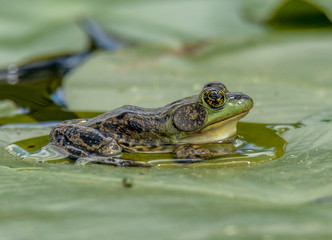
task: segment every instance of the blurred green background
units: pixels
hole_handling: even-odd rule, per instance
[[[284,124],[301,122],[303,127],[285,132],[282,136],[288,143],[285,155],[275,161],[239,167],[207,169],[125,169],[100,166],[41,164],[22,161],[0,150],[0,239],[252,239],[331,239],[332,235],[332,149],[332,104],[332,34],[331,30],[332,2],[325,0],[306,1],[256,0],[181,0],[161,1],[157,0],[87,1],[16,1],[2,2],[0,10],[0,65],[5,68],[10,64],[22,63],[32,58],[62,53],[83,51],[89,44],[86,36],[76,23],[80,18],[89,17],[97,21],[104,29],[121,37],[137,43],[134,47],[124,48],[115,52],[97,51],[64,79],[64,91],[70,111],[105,111],[127,104],[151,107],[161,106],[179,98],[196,94],[207,81],[221,81],[232,91],[242,91],[254,99],[255,107],[243,121]],[[0,128],[0,149],[14,141],[49,134],[50,128],[5,125]],[[20,110],[12,101],[0,100],[0,117],[15,119]],[[30,116],[20,115],[17,122],[35,122]],[[121,181],[127,178],[134,183],[132,187],[125,187]]]

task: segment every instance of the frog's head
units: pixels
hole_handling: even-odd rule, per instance
[[[216,82],[210,82],[204,86],[200,94],[192,99],[189,103],[184,104],[175,109],[173,113],[173,125],[181,132],[178,141],[184,143],[205,143],[218,141],[233,137],[236,135],[236,130],[237,122],[246,115],[253,106],[253,100],[245,94],[238,92],[229,92],[223,83]]]

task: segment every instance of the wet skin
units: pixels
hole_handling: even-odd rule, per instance
[[[245,116],[253,106],[253,102],[251,98],[239,92],[229,92],[223,83],[211,82],[204,86],[200,94],[179,100],[159,108],[144,108],[133,106],[124,106],[90,119],[78,119],[65,121],[54,128],[50,134],[50,143],[72,158],[85,158],[92,162],[108,164],[116,166],[140,166],[147,167],[151,165],[145,163],[118,158],[123,151],[138,153],[152,153],[173,152],[176,158],[191,159],[206,159],[233,153],[235,148],[226,147],[218,150],[210,144],[217,143],[230,142],[236,135],[236,127],[238,120]]]

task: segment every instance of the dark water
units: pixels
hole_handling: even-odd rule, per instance
[[[95,22],[89,19],[85,19],[80,22],[81,26],[89,40],[89,45],[84,49],[78,52],[60,54],[56,54],[49,56],[40,56],[21,63],[10,64],[7,66],[3,66],[0,70],[0,100],[11,101],[16,107],[16,111],[14,116],[4,117],[0,117],[0,125],[33,122],[56,121],[79,118],[88,118],[96,115],[99,113],[75,112],[67,110],[66,100],[63,93],[63,83],[70,72],[81,65],[85,61],[97,50],[102,50],[111,52],[123,47],[131,45],[127,41],[121,40],[115,36],[104,32]]]
[[[120,158],[128,159],[146,162],[156,167],[169,167],[173,168],[190,167],[222,167],[248,165],[273,160],[278,158],[284,154],[285,148],[287,142],[279,135],[288,129],[296,127],[295,125],[281,125],[261,124],[240,122],[238,125],[238,138],[232,143],[236,148],[237,153],[207,160],[192,160],[174,159],[173,153],[153,154],[154,153],[146,154],[123,153]],[[39,137],[27,139],[13,143],[5,148],[8,152],[21,158],[25,161],[53,163],[74,164],[89,164],[89,162],[81,159],[75,161],[69,159],[62,155],[52,146],[47,146],[48,142],[48,135]],[[224,144],[216,143],[216,147],[224,148]]]

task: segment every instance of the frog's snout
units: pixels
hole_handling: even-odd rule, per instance
[[[243,100],[246,104],[247,109],[249,110],[253,107],[254,103],[252,99],[251,97],[250,99],[250,97],[246,95],[241,93],[242,94],[242,98]]]
[[[235,101],[237,105],[240,105],[245,106],[245,110],[250,110],[253,106],[254,104],[252,99],[248,96],[240,92],[233,92],[229,100],[234,101]]]

